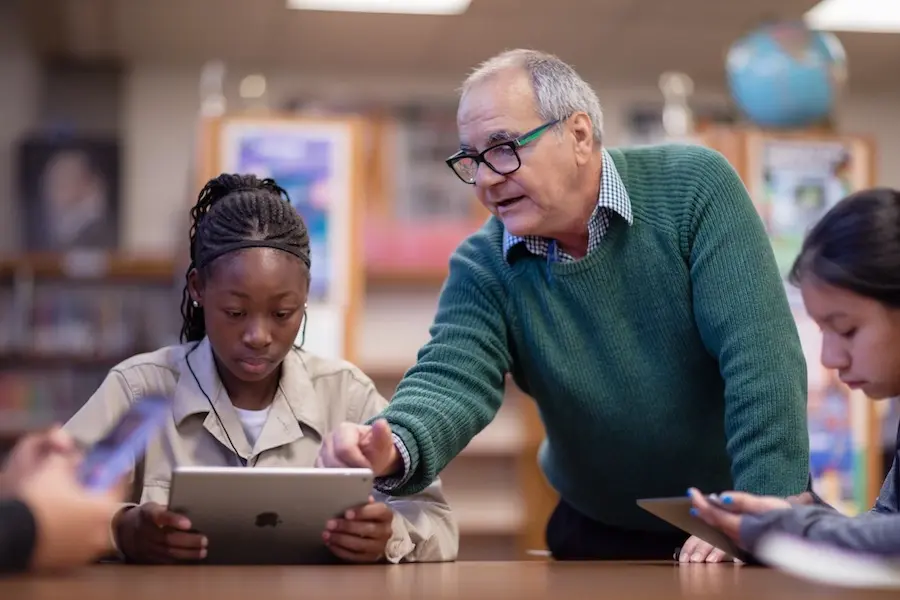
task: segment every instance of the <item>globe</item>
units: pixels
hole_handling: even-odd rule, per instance
[[[726,66],[727,78],[732,98],[746,117],[757,126],[768,128],[802,128],[825,121],[832,115],[838,94],[847,77],[846,55],[843,47],[833,34],[811,30],[801,22],[791,22],[767,25],[749,33],[733,44],[727,53]]]

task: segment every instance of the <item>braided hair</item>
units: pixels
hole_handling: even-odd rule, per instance
[[[211,263],[217,258],[234,250],[251,247],[269,247],[276,248],[297,256],[306,267],[310,267],[310,242],[308,229],[302,218],[291,204],[287,192],[271,179],[260,179],[252,175],[222,174],[208,182],[200,192],[197,202],[191,210],[190,249],[191,261],[186,273],[186,281],[194,268],[203,276]],[[181,342],[202,340],[206,333],[202,307],[194,306],[186,283],[183,293],[181,309],[183,320]]]

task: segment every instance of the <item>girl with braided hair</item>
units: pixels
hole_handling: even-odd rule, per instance
[[[173,398],[173,416],[133,471],[133,503],[123,506],[110,525],[117,550],[132,562],[165,563],[215,559],[215,540],[193,531],[189,518],[167,511],[171,472],[175,466],[314,467],[322,439],[343,421],[367,422],[388,404],[362,370],[346,362],[313,355],[294,344],[305,325],[312,262],[308,230],[283,189],[270,179],[224,174],[208,182],[191,211],[190,256],[182,302],[182,344],[135,356],[114,367],[100,387],[64,428],[84,445],[96,442],[139,397],[159,394]],[[338,559],[351,562],[447,561],[456,559],[459,531],[442,493],[440,481],[421,493],[398,501],[375,491],[371,502],[323,525],[323,542]]]

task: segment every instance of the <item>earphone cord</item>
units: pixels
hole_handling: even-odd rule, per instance
[[[212,401],[201,385],[193,369],[189,359],[190,355],[196,347],[190,350],[185,357],[185,361],[198,387],[208,402],[220,426],[225,434],[227,440],[233,452],[243,467],[250,467],[249,462],[241,456],[229,435],[227,430]]]

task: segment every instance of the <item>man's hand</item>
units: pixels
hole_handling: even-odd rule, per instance
[[[403,460],[394,444],[391,429],[386,420],[380,419],[371,426],[361,425],[353,423],[342,423],[329,435],[325,437],[316,462],[316,467],[333,468],[370,468],[376,476],[385,476],[397,474],[403,469]]]
[[[121,489],[104,493],[92,492],[83,488],[77,479],[77,463],[68,455],[54,452],[38,463],[30,473],[22,476],[17,485],[16,496],[30,508],[36,523],[37,537],[31,564],[32,569],[52,569],[76,566],[90,562],[111,550],[109,527],[113,516],[119,508],[122,495]],[[51,443],[55,440],[43,440]]]
[[[350,562],[371,563],[379,561],[384,557],[386,546],[392,535],[393,512],[385,503],[376,503],[370,496],[368,504],[346,511],[344,517],[328,521],[323,537],[326,545],[336,557]]]
[[[18,490],[24,480],[37,471],[42,463],[53,455],[67,456],[74,465],[80,456],[74,441],[68,434],[58,427],[54,427],[46,432],[27,435],[20,440],[11,451],[0,474],[0,497],[18,496]]]
[[[682,548],[678,558],[679,562],[684,562],[701,563],[705,562],[712,563],[717,563],[732,558],[723,551],[700,539],[695,536],[691,536],[686,542]]]
[[[191,531],[192,525],[186,517],[169,511],[160,504],[149,502],[139,506],[126,509],[117,516],[114,523],[114,528],[119,547],[127,557],[137,562],[167,564],[182,561],[196,561],[206,557],[208,541],[205,536]]]

